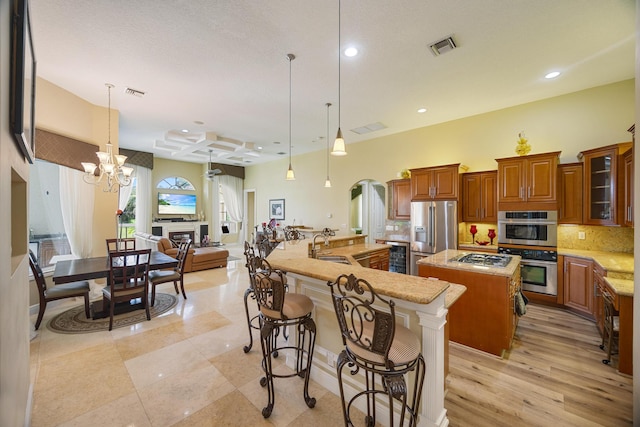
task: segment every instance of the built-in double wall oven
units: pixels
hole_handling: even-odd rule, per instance
[[[522,257],[521,264],[522,290],[557,296],[557,211],[499,211],[498,216],[498,253],[517,255]]]

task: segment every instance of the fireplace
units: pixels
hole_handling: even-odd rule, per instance
[[[179,242],[183,239],[188,238],[192,240],[193,241],[195,241],[194,231],[170,231],[168,234],[169,239],[174,242]]]

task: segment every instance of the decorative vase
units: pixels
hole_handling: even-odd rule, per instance
[[[490,239],[490,245],[493,245],[493,240],[496,236],[495,229],[489,229],[488,232],[488,236]]]
[[[522,156],[526,155],[531,151],[531,147],[528,143],[528,139],[525,137],[524,132],[520,132],[518,136],[518,140],[517,145],[515,150],[516,154]]]
[[[472,242],[475,243],[475,236],[477,233],[477,229],[476,225],[471,225],[470,228],[470,232],[472,236]]]

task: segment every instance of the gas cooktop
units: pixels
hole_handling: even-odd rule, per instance
[[[472,253],[455,257],[450,261],[453,261],[470,264],[491,267],[500,267],[502,268],[507,266],[511,260],[512,257],[508,255],[502,255],[486,254]]]

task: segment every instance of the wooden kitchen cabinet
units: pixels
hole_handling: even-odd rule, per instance
[[[496,159],[498,163],[498,210],[557,210],[556,188],[557,184],[557,171],[559,152],[552,152],[533,155]]]
[[[358,256],[354,256],[354,259],[363,267],[380,270],[387,271],[389,270],[389,249],[380,249]]]
[[[624,176],[623,180],[624,184],[624,225],[629,226],[633,226],[633,211],[634,205],[633,201],[634,193],[634,186],[633,182],[634,176],[633,155],[634,149],[632,148],[623,155],[624,169]]]
[[[558,181],[557,185],[558,199],[558,224],[582,224],[583,218],[583,163],[559,164],[557,173]]]
[[[466,173],[461,175],[462,187],[462,221],[467,222],[484,222],[493,223],[497,222],[497,171]]]
[[[495,274],[485,274],[473,271],[450,268],[435,265],[419,263],[419,276],[424,277],[436,277],[441,280],[464,285],[467,289],[461,297],[448,309],[449,340],[501,357],[510,349],[519,319],[514,310],[514,295],[520,290],[521,282],[521,274],[519,266],[511,276]]]
[[[563,264],[564,278],[563,282],[564,288],[564,304],[568,309],[589,319],[594,320],[594,308],[593,303],[594,299],[593,264],[591,260],[576,257],[564,256],[564,266]]]
[[[400,179],[387,182],[388,192],[388,219],[401,220],[409,220],[411,212],[411,183],[409,179]]]
[[[579,156],[583,162],[584,174],[584,196],[583,223],[589,225],[621,225],[624,221],[624,194],[623,173],[618,169],[623,167],[623,154],[632,147],[632,142],[627,142],[581,152]]]
[[[441,166],[415,169],[410,169],[411,175],[410,181],[411,183],[411,201],[418,201],[441,200],[458,200],[459,188],[459,164]]]

